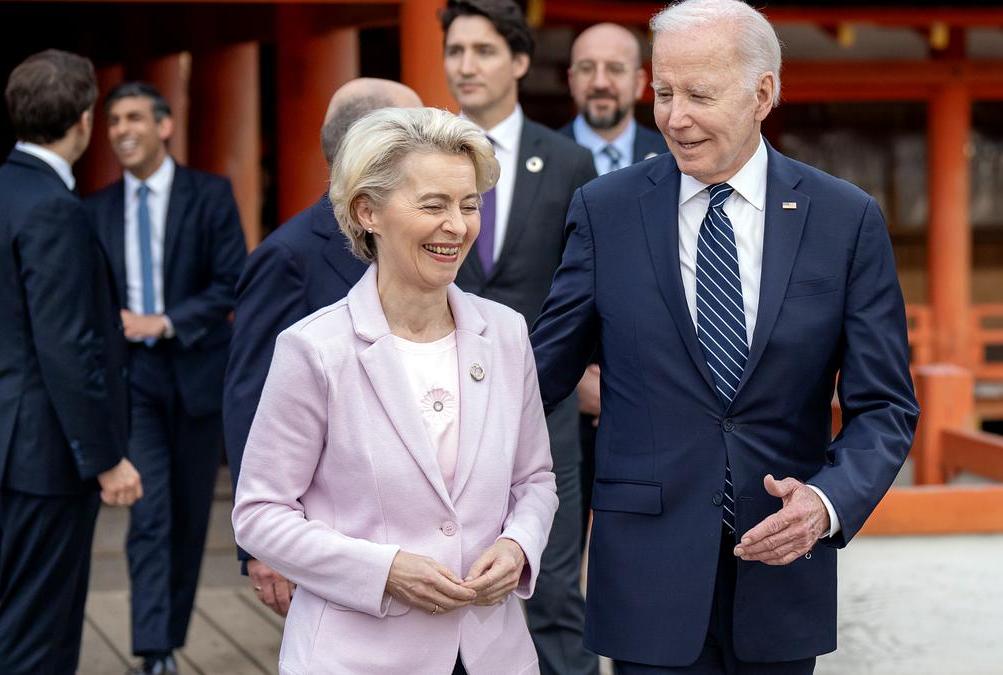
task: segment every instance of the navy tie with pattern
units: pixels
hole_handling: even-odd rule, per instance
[[[478,254],[485,277],[490,276],[494,265],[494,254],[497,204],[496,203],[496,187],[493,187],[486,192],[482,194],[482,201],[480,211],[481,228],[476,242]],[[492,146],[496,147],[495,140],[488,136]]]
[[[748,347],[743,296],[734,231],[730,220],[724,210],[724,205],[734,189],[726,183],[708,186],[710,202],[699,232],[697,251],[696,277],[697,335],[703,352],[713,376],[718,394],[726,407],[736,395],[748,357]],[[735,533],[735,503],[729,463],[726,458],[724,495],[722,520],[731,533]]]
[[[151,315],[156,313],[155,297],[153,275],[152,248],[152,226],[147,197],[151,189],[143,182],[137,190],[138,195],[137,216],[139,235],[139,246],[142,283],[142,294],[143,314]],[[148,347],[156,343],[156,338],[145,338],[144,342]]]
[[[600,152],[606,156],[610,161],[609,169],[605,173],[611,172],[621,168],[621,163],[623,156],[621,152],[614,146],[610,144],[602,148]]]

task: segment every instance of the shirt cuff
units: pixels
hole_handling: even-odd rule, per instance
[[[172,322],[169,316],[166,313],[162,315],[164,319],[166,326],[164,333],[162,337],[165,339],[172,339],[175,335],[175,330]]]
[[[830,528],[828,532],[820,538],[832,537],[839,533],[841,527],[839,519],[832,504],[822,490],[812,484],[807,484],[807,487],[814,491],[819,497],[823,503],[827,511],[830,522]]]

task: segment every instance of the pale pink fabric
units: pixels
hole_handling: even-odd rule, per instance
[[[515,595],[526,599],[532,592],[557,503],[548,439],[531,348],[523,317],[509,309],[449,287],[448,300],[455,319],[462,405],[459,451],[453,488],[447,489],[401,368],[378,297],[374,265],[344,300],[305,318],[281,334],[244,454],[232,521],[239,545],[299,585],[286,621],[280,657],[280,672],[290,675],[349,674],[400,675],[450,673],[458,650],[470,675],[538,673],[537,657],[519,603],[513,598],[495,607],[470,607],[436,617],[390,598],[384,591],[389,569],[398,549],[429,556],[463,576],[477,557],[501,535],[516,540],[527,554],[528,568]]]

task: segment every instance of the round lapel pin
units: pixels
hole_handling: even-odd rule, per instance
[[[484,379],[485,373],[483,369],[479,364],[475,363],[470,368],[470,374],[472,378],[476,381],[480,381]]]
[[[538,156],[535,156],[528,158],[525,165],[527,170],[533,173],[538,173],[543,169],[544,163],[542,159]]]
[[[644,156],[644,160],[650,159],[658,156],[658,153],[653,152],[649,152]]]

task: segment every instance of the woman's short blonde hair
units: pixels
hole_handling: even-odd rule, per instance
[[[339,226],[350,242],[352,253],[363,261],[372,262],[376,256],[375,241],[356,218],[355,205],[360,198],[367,197],[377,209],[400,184],[403,178],[400,169],[403,158],[414,152],[440,153],[467,156],[474,166],[477,192],[484,193],[496,184],[500,170],[492,145],[482,130],[471,122],[443,110],[431,108],[384,108],[365,115],[350,127],[333,162],[329,195]]]

